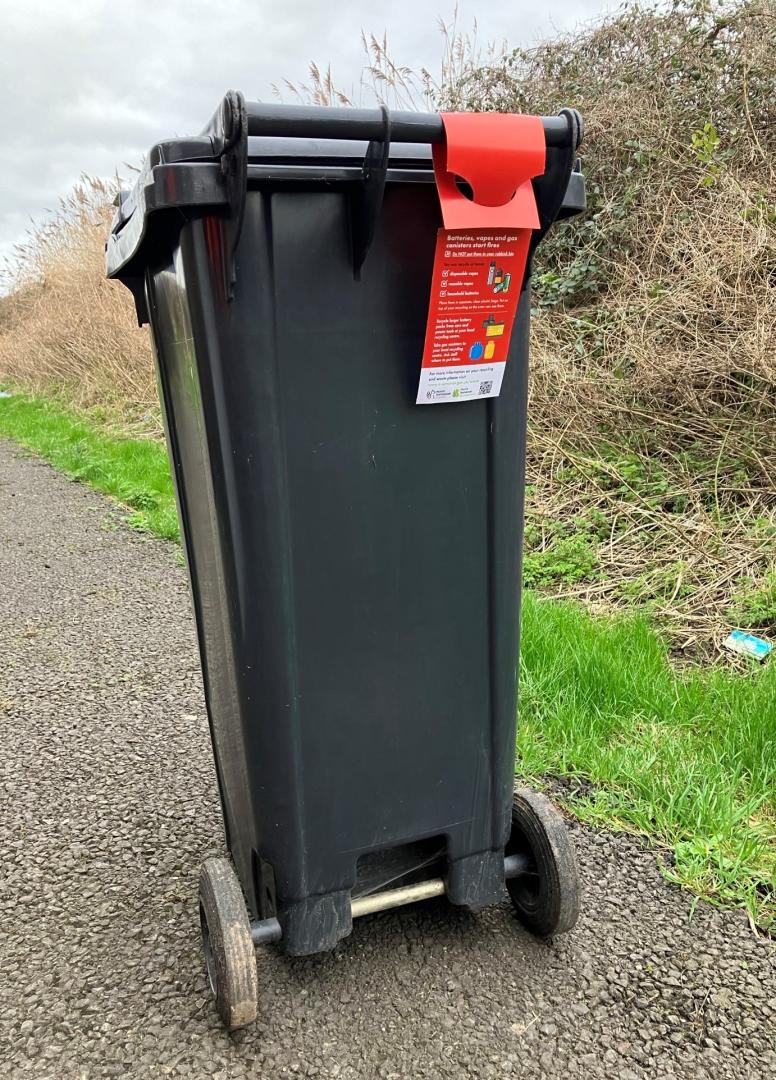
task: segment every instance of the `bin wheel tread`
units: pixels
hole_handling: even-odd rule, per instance
[[[201,929],[209,982],[216,1001],[217,1010],[226,1028],[231,1031],[244,1027],[255,1021],[257,1013],[257,966],[248,913],[238,878],[229,860],[222,857],[213,857],[206,860],[201,867],[199,883],[199,900]]]
[[[527,853],[531,861],[530,869],[525,874],[507,881],[507,888],[518,919],[534,934],[544,937],[569,932],[577,922],[580,904],[580,884],[577,860],[574,845],[562,816],[545,795],[528,789],[521,789],[514,793],[510,837],[505,854]]]

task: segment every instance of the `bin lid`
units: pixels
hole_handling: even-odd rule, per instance
[[[180,211],[194,213],[203,209],[227,208],[229,203],[218,156],[213,154],[211,141],[207,136],[166,141],[153,146],[132,188],[120,191],[116,200],[117,207],[106,248],[107,273],[109,277],[125,277],[134,270],[129,264],[140,261],[144,264],[154,242],[155,218],[168,216],[163,211],[177,211],[175,217],[180,220]],[[249,186],[260,181],[357,182],[361,180],[368,143],[349,140],[286,138],[250,136],[247,141],[247,178]],[[391,144],[386,182],[434,182],[431,147],[427,144]]]

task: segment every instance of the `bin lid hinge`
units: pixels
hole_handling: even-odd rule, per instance
[[[576,109],[563,108],[558,114],[567,121],[569,133],[567,142],[560,146],[548,147],[545,172],[532,180],[541,226],[533,232],[529,249],[528,259],[521,289],[525,289],[531,279],[533,258],[536,248],[558,218],[582,212],[585,208],[584,180],[579,171],[577,152],[584,133],[582,118]],[[576,169],[580,183],[574,187],[572,192],[578,204],[563,213],[564,198],[570,189],[571,178]]]
[[[350,195],[350,211],[353,269],[355,280],[360,279],[360,272],[374,237],[382,206],[390,149],[391,123],[389,109],[381,104],[383,131],[380,137],[369,142],[362,168],[362,179]]]
[[[229,301],[233,299],[236,280],[236,252],[242,229],[247,191],[248,137],[248,117],[244,96],[236,91],[228,91],[203,133],[211,138],[214,155],[219,158],[222,182],[227,196],[228,214],[224,222],[224,281],[225,293]]]

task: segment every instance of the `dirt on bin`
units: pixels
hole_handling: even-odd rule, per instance
[[[0,782],[2,977],[0,981],[0,1059],[3,1077],[237,1077],[440,1078],[686,1078],[690,1080],[776,1076],[776,951],[753,935],[743,914],[717,912],[663,881],[654,855],[632,840],[574,827],[585,887],[582,918],[574,934],[548,943],[532,938],[518,926],[507,903],[474,917],[440,901],[365,918],[332,954],[290,961],[271,948],[259,950],[260,1017],[256,1027],[235,1038],[222,1031],[210,997],[199,942],[196,888],[201,861],[224,847],[186,576],[173,546],[126,529],[109,502],[0,442]]]

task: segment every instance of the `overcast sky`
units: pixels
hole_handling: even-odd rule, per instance
[[[358,88],[364,60],[360,39],[361,29],[380,35],[386,30],[393,55],[402,64],[439,70],[442,48],[437,19],[452,20],[452,0],[236,0],[1,0],[0,114],[4,117],[3,169],[0,173],[0,256],[8,254],[14,241],[22,238],[31,218],[40,219],[83,173],[107,176],[117,171],[127,174],[124,163],[137,164],[151,145],[162,138],[199,132],[227,88],[241,89],[248,98],[271,100],[273,84],[284,80],[305,81],[310,60],[331,65],[338,85]],[[591,19],[607,8],[607,0],[556,0],[548,5],[531,0],[468,0],[459,6],[458,25],[468,31],[476,18],[480,43],[505,39],[512,45],[528,45],[550,33]]]

